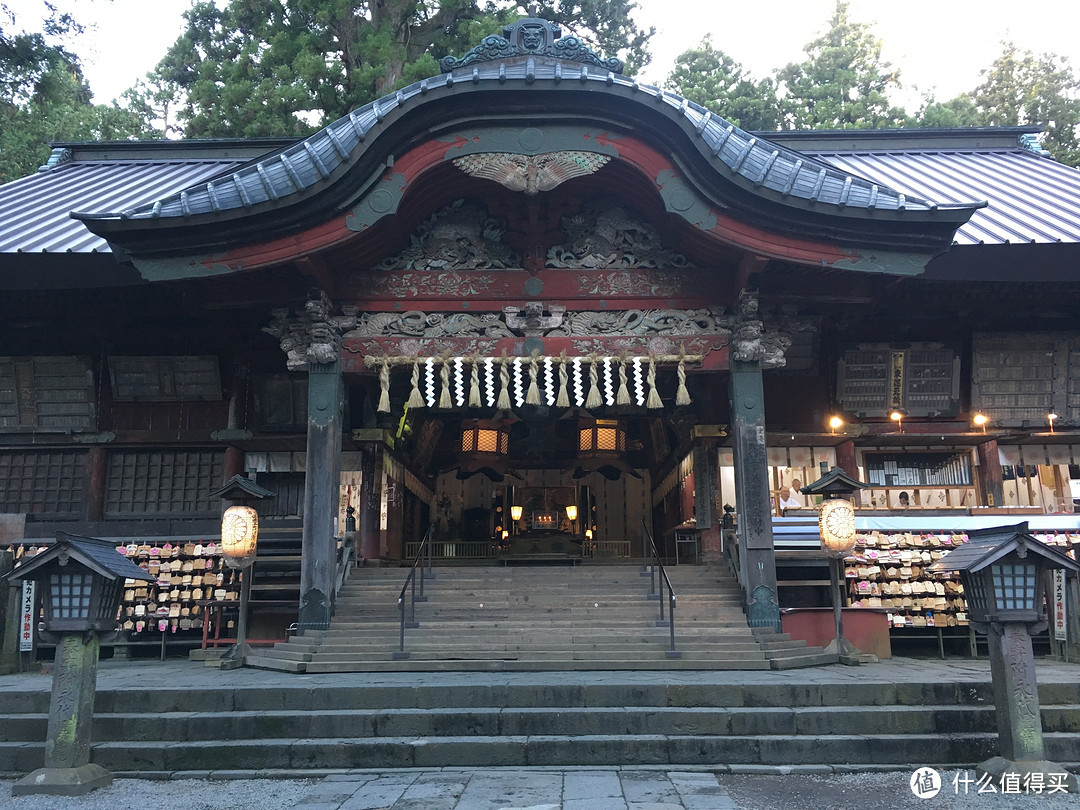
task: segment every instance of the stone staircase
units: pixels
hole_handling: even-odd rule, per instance
[[[869,766],[907,768],[917,765],[969,767],[998,751],[988,669],[981,680],[935,681],[931,665],[924,680],[888,683],[870,673],[856,679],[845,668],[831,679],[821,672],[701,673],[551,673],[439,673],[380,675],[314,675],[298,680],[279,673],[245,671],[242,685],[214,674],[214,684],[169,669],[175,682],[154,681],[154,670],[112,687],[98,687],[90,759],[120,776],[163,777],[180,773],[199,779],[227,771],[285,772],[360,768],[645,765],[714,766],[757,765],[829,765],[861,770]],[[0,690],[0,777],[25,773],[43,765],[49,691]],[[1075,679],[1040,685],[1045,750],[1050,760],[1075,766],[1080,748],[1080,688]]]
[[[578,566],[471,566],[439,567],[425,589],[428,601],[416,605],[418,627],[406,629],[405,658],[398,657],[400,627],[397,598],[407,573],[403,569],[359,568],[340,594],[335,618],[329,631],[305,634],[247,657],[248,666],[300,673],[465,670],[775,669],[833,663],[837,657],[775,632],[752,632],[741,610],[738,585],[719,568],[704,566],[676,566],[668,571],[677,595],[675,656],[670,655],[670,627],[658,625],[659,601],[648,598],[649,581],[636,565],[586,565]]]

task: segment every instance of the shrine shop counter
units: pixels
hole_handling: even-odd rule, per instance
[[[969,530],[1026,522],[1032,534],[1041,541],[1075,557],[1080,541],[1080,516],[1069,514],[1033,515],[987,514],[978,514],[886,514],[856,515],[856,546],[844,562],[844,612],[845,636],[854,636],[864,620],[856,617],[862,611],[873,611],[875,627],[884,620],[893,647],[935,640],[938,654],[944,658],[946,647],[976,655],[976,642],[970,629],[964,589],[956,572],[931,573],[927,568],[966,541]],[[808,611],[811,615],[789,613],[782,619],[784,631],[815,644],[814,638],[833,638],[827,557],[821,552],[817,524],[812,510],[803,510],[804,515],[774,519],[774,538],[781,609]],[[830,615],[820,619],[811,614],[819,608]],[[849,612],[853,628],[848,631]]]

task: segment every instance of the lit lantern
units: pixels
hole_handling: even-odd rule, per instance
[[[571,522],[576,521],[578,514],[578,507],[575,505],[569,505],[565,507],[566,513],[568,518]]]
[[[258,515],[254,508],[247,506],[230,506],[222,515],[221,531],[222,551],[227,563],[233,568],[246,567],[254,560],[258,533]]]
[[[800,492],[807,495],[819,495],[824,498],[819,515],[819,527],[821,548],[830,559],[830,574],[835,630],[835,648],[840,661],[844,663],[859,663],[860,651],[844,639],[842,617],[843,595],[841,586],[843,558],[854,548],[856,541],[856,531],[854,507],[851,499],[854,492],[867,486],[863,483],[849,476],[841,468],[835,467],[817,480],[801,488]]]
[[[835,557],[844,557],[854,548],[856,541],[855,513],[852,501],[842,498],[832,498],[823,502],[819,515],[819,527],[821,547],[826,554]]]
[[[512,520],[516,521],[520,521],[522,517],[523,513],[523,507],[520,505],[512,505],[510,508],[510,513]]]
[[[890,413],[889,417],[891,420],[897,423],[899,432],[903,432],[902,420],[904,415],[902,411],[898,410],[894,410]]]

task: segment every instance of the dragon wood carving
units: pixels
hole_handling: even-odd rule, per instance
[[[546,337],[608,336],[623,335],[648,336],[680,336],[699,335],[728,336],[731,331],[721,308],[714,309],[680,310],[675,309],[566,312],[562,317],[561,324],[545,331]],[[358,317],[354,328],[345,334],[345,338],[398,337],[440,338],[480,337],[493,338],[512,337],[524,334],[525,327],[515,321],[508,325],[506,313],[451,313],[398,312],[363,313]]]
[[[563,218],[562,227],[568,238],[566,243],[551,248],[547,255],[547,266],[559,268],[623,269],[628,268],[681,268],[691,266],[686,257],[663,246],[656,230],[627,211],[618,200],[608,198],[595,201],[584,208],[581,213]]]
[[[502,241],[506,228],[504,219],[491,217],[482,207],[459,200],[433,214],[415,230],[410,239],[410,247],[399,254],[385,259],[376,268],[383,270],[463,270],[520,267],[520,258]]]

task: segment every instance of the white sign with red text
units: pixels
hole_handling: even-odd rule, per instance
[[[1055,569],[1053,573],[1053,632],[1055,640],[1062,641],[1067,641],[1066,613],[1066,572],[1062,569]]]
[[[34,643],[34,630],[37,620],[35,609],[35,582],[24,579],[20,607],[20,627],[19,648],[20,652],[32,651]]]

